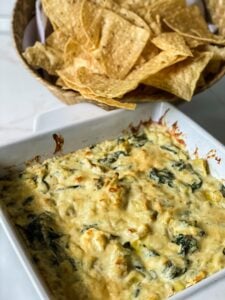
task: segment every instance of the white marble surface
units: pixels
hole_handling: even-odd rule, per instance
[[[59,108],[65,106],[60,101],[53,96],[31,76],[23,67],[17,57],[12,43],[9,24],[10,24],[10,16],[14,2],[13,0],[0,0],[0,146],[23,138],[32,135],[32,129],[34,120],[37,115],[52,109]],[[195,97],[192,102],[182,105],[181,109],[221,141],[225,144],[225,78],[211,89]],[[5,235],[0,225],[0,300],[36,300],[38,297]]]

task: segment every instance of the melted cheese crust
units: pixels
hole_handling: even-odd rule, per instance
[[[141,127],[138,132],[125,134],[117,139],[101,143],[63,156],[50,159],[41,164],[27,167],[21,174],[0,180],[0,195],[5,204],[10,215],[24,239],[35,263],[56,299],[101,299],[124,300],[128,299],[147,300],[166,299],[175,293],[193,284],[225,267],[225,188],[222,183],[208,174],[206,161],[199,159],[190,159],[184,147],[164,125],[150,124]]]

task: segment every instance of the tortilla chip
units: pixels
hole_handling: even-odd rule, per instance
[[[79,91],[81,95],[88,99],[92,99],[104,104],[109,105],[114,107],[130,109],[132,110],[135,109],[136,105],[129,103],[125,103],[118,100],[107,97],[100,95],[101,93],[100,91],[99,95],[98,95],[92,92],[87,83],[85,87],[79,80],[74,80],[74,78],[76,74],[70,74],[68,71],[70,70],[65,70],[63,71],[59,71],[59,76],[60,74],[61,81],[57,82],[60,84],[63,84],[65,90],[65,86],[70,89],[77,91]],[[84,68],[80,68],[80,73],[82,73],[84,70],[88,72],[90,71]],[[81,81],[83,78],[83,74],[80,74],[79,73]],[[88,78],[86,79],[84,80],[88,80]]]
[[[102,8],[98,6],[87,0],[84,0],[83,3],[80,13],[80,18],[81,26],[86,35],[87,39],[86,43],[84,44],[85,48],[92,50],[97,48],[100,40],[101,31],[101,27],[103,20],[103,12]]]
[[[159,48],[158,48],[152,43],[150,39],[149,39],[146,45],[137,61],[134,66],[134,70],[135,69],[141,66],[151,59],[157,55],[161,52]]]
[[[127,94],[126,95],[126,101],[130,103],[140,103],[153,102],[158,101],[156,102],[163,101],[168,101],[172,102],[176,97],[176,96],[162,90],[150,86],[142,85],[139,85],[139,87],[132,91]]]
[[[200,10],[198,6],[192,5],[194,6],[185,7],[181,9],[176,9],[174,14],[163,18],[166,25],[174,31],[184,36],[189,37],[200,40],[209,42],[214,44],[225,45],[225,38],[221,36],[213,34],[209,31],[208,26],[205,20],[202,15]]]
[[[45,42],[46,46],[53,48],[61,53],[63,52],[65,44],[66,44],[69,38],[68,36],[64,34],[61,30],[57,30],[53,32],[52,32],[47,38]]]
[[[213,59],[219,60],[221,61],[225,61],[225,47],[220,47],[213,45],[207,45],[206,44],[205,49],[208,51],[212,52],[214,56],[213,55]]]
[[[92,0],[92,2],[98,5],[103,8],[105,8],[112,11],[116,13],[128,21],[132,24],[139,27],[144,28],[149,31],[149,27],[144,20],[133,11],[126,8],[126,5],[121,5],[122,3],[119,5],[113,0]]]
[[[52,33],[47,39],[45,45],[41,44],[40,42],[36,42],[32,47],[27,48],[23,55],[26,60],[29,64],[35,68],[41,68],[45,70],[51,75],[56,75],[56,70],[60,68],[64,65],[63,54],[63,49],[68,39],[69,38],[60,31],[58,30]]]
[[[186,42],[186,43],[189,47],[189,48],[193,49],[206,44],[207,42],[202,40],[192,39],[194,38],[184,36],[184,38]]]
[[[64,82],[70,83],[74,85],[78,89],[79,87],[88,89],[88,91],[94,95],[101,97],[108,98],[117,98],[122,97],[126,93],[131,90],[137,87],[138,83],[137,81],[115,79],[109,78],[104,75],[99,74],[91,72],[89,68],[82,67],[77,70],[75,70],[73,66],[68,67],[63,70],[58,71],[58,75],[62,78]]]
[[[124,78],[131,69],[137,60],[145,46],[148,40],[149,36],[149,32],[142,28],[133,25],[118,15],[108,10],[104,9],[104,19],[101,33],[101,37],[98,49],[92,52],[96,59],[99,60],[100,64],[104,66],[107,75],[112,78],[119,79]]]
[[[224,15],[222,18],[222,14],[223,16],[225,11],[224,12],[225,5],[224,0],[220,1],[216,0],[205,0],[204,2],[207,8],[210,13],[210,16],[212,19],[213,24],[217,25],[219,32],[222,36],[225,36],[225,20]]]
[[[164,50],[168,50],[173,51],[176,53],[180,53],[181,55],[188,56],[192,56],[192,52],[191,51],[187,45],[184,38],[178,34],[174,32],[170,32],[166,33],[162,33],[152,40],[152,43],[156,45],[159,49]]]
[[[213,55],[211,52],[196,52],[193,58],[188,58],[184,61],[174,65],[159,72],[159,73],[149,77],[149,78],[143,82],[148,85],[153,86],[166,91],[188,101],[192,98],[194,92],[198,81],[202,72],[205,68],[209,62]]]
[[[76,8],[76,4],[72,1],[63,1],[63,5],[62,6],[62,1],[58,0],[42,0],[42,6],[45,13],[48,17],[54,29],[55,30],[59,29],[65,33],[66,34],[73,34],[73,26],[74,12]],[[69,23],[68,20],[72,20]]]
[[[186,56],[181,56],[179,52],[177,55],[174,51],[163,51],[152,58],[146,63],[141,66],[139,66],[135,69],[123,80],[110,78],[104,75],[99,74],[94,72],[87,68],[83,67],[76,69],[76,66],[71,65],[64,69],[58,71],[58,75],[66,82],[76,85],[76,89],[79,87],[86,88],[94,95],[101,97],[112,98],[119,98],[128,92],[136,88],[138,84],[150,76],[171,65],[186,58]]]
[[[185,59],[186,59],[187,55],[182,55],[182,54],[177,48],[177,53],[173,50],[163,51],[161,52],[157,55],[153,57],[148,61],[144,64],[140,66],[136,66],[136,68],[132,70],[128,76],[127,75],[126,79],[131,80],[135,80],[139,82],[143,82],[146,79],[151,75],[155,74],[164,69]]]
[[[104,71],[101,67],[99,63],[94,57],[91,52],[89,52],[82,47],[78,41],[73,38],[69,38],[64,48],[64,55],[63,53],[64,61],[64,68],[68,66],[73,65],[74,69],[74,71],[78,69],[83,66],[88,68],[94,72],[96,72],[100,74],[104,73]]]
[[[86,92],[81,89],[80,91],[81,95],[85,97],[86,99],[95,100],[99,103],[100,103],[111,106],[115,108],[119,108],[133,110],[136,108],[136,104],[132,103],[129,103],[113,99],[102,97],[94,95],[91,93]]]
[[[152,23],[152,18],[156,17],[157,15],[163,18],[169,15],[169,16],[174,14],[174,12],[178,9],[180,9],[186,6],[185,0],[158,0],[156,1],[152,1],[149,3],[145,3],[149,5],[145,5],[139,6],[133,8],[138,15],[145,20],[146,24],[147,23],[150,27]],[[144,2],[146,1],[141,1]]]
[[[225,62],[225,50],[224,46],[223,48],[216,46],[210,45],[206,45],[205,48],[206,51],[211,51],[209,52],[213,53],[213,56],[209,63],[204,71],[204,75],[211,74],[215,74],[219,72],[222,64],[223,63]]]

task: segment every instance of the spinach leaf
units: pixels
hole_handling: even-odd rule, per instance
[[[50,225],[51,219],[50,215],[46,213],[41,213],[43,214],[37,215],[31,220],[31,222],[25,227],[24,231],[26,236],[28,240],[32,245],[37,244],[44,246],[51,246],[52,241],[61,237],[62,235],[54,231]]]
[[[190,185],[192,192],[194,192],[199,189],[201,188],[202,184],[203,183],[201,179],[197,182],[195,182]]]
[[[127,156],[127,153],[123,151],[117,151],[112,153],[111,153],[107,156],[104,158],[98,160],[99,163],[107,164],[111,164],[117,161],[118,159],[121,155],[123,156]]]
[[[171,187],[173,187],[173,181],[175,178],[174,174],[165,168],[160,170],[155,168],[154,168],[150,171],[149,176],[150,178],[156,181],[161,184],[166,184]]]
[[[197,249],[198,251],[198,244],[196,239],[191,235],[187,235],[179,234],[172,240],[172,242],[180,246],[180,249],[179,254],[183,255],[184,256],[188,255],[190,253],[194,253]]]
[[[165,268],[163,272],[167,278],[172,279],[173,279],[182,275],[187,271],[187,270],[186,266],[185,268],[180,268],[182,267],[177,266],[172,262],[170,260],[166,262]]]
[[[41,180],[43,184],[44,182],[45,187],[46,185],[46,188],[47,192],[50,188],[50,186],[46,180],[45,180],[48,174],[45,174],[42,178]]]
[[[174,163],[173,165],[172,163],[172,167],[173,167],[179,170],[180,171],[185,169],[186,167],[186,165],[184,161],[183,160],[179,160],[179,161]]]
[[[168,145],[163,145],[159,147],[162,149],[168,151],[174,154],[178,154],[178,150],[179,150],[176,146],[170,145],[166,146]]]
[[[186,170],[195,175],[195,179],[197,180],[190,184],[185,184],[191,188],[193,194],[196,190],[200,189],[203,183],[203,182],[200,175],[195,171],[190,163],[185,164],[183,160],[179,160],[181,161],[175,162],[172,166],[172,167],[177,168],[179,171]]]
[[[56,191],[62,191],[70,189],[77,189],[81,187],[81,185],[69,185],[71,186],[67,186],[62,188],[57,189]]]
[[[132,137],[128,139],[128,142],[132,145],[138,148],[143,146],[147,143],[145,142],[148,142],[148,139],[145,133],[140,134],[142,135],[136,135],[130,136]]]
[[[142,245],[145,250],[145,254],[149,257],[153,257],[160,256],[160,255],[157,251],[153,249],[149,249],[146,245]]]

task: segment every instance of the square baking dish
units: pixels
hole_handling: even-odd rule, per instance
[[[225,147],[199,126],[170,104],[160,103],[141,104],[135,111],[130,111],[118,110],[110,112],[106,112],[90,104],[80,104],[74,107],[78,119],[73,124],[45,132],[36,134],[32,137],[0,148],[0,176],[5,176],[8,172],[19,171],[25,167],[26,162],[38,156],[43,160],[53,156],[55,151],[55,141],[53,138],[53,134],[61,135],[64,139],[63,152],[64,154],[105,140],[115,138],[131,125],[137,125],[142,121],[146,121],[150,119],[157,122],[162,116],[166,124],[170,127],[175,124],[179,131],[182,132],[182,136],[186,143],[190,155],[196,155],[196,148],[199,156],[207,159],[210,171],[212,175],[220,179],[225,179]],[[10,241],[21,261],[38,293],[41,299],[52,299],[51,295],[32,262],[22,241],[11,223],[3,204],[0,207],[0,219],[3,227]],[[225,290],[225,269],[178,293],[169,299],[171,300],[186,299],[200,300],[201,299],[211,299],[224,300]],[[49,121],[42,118],[42,125],[47,126]],[[84,116],[88,117],[88,121]]]

